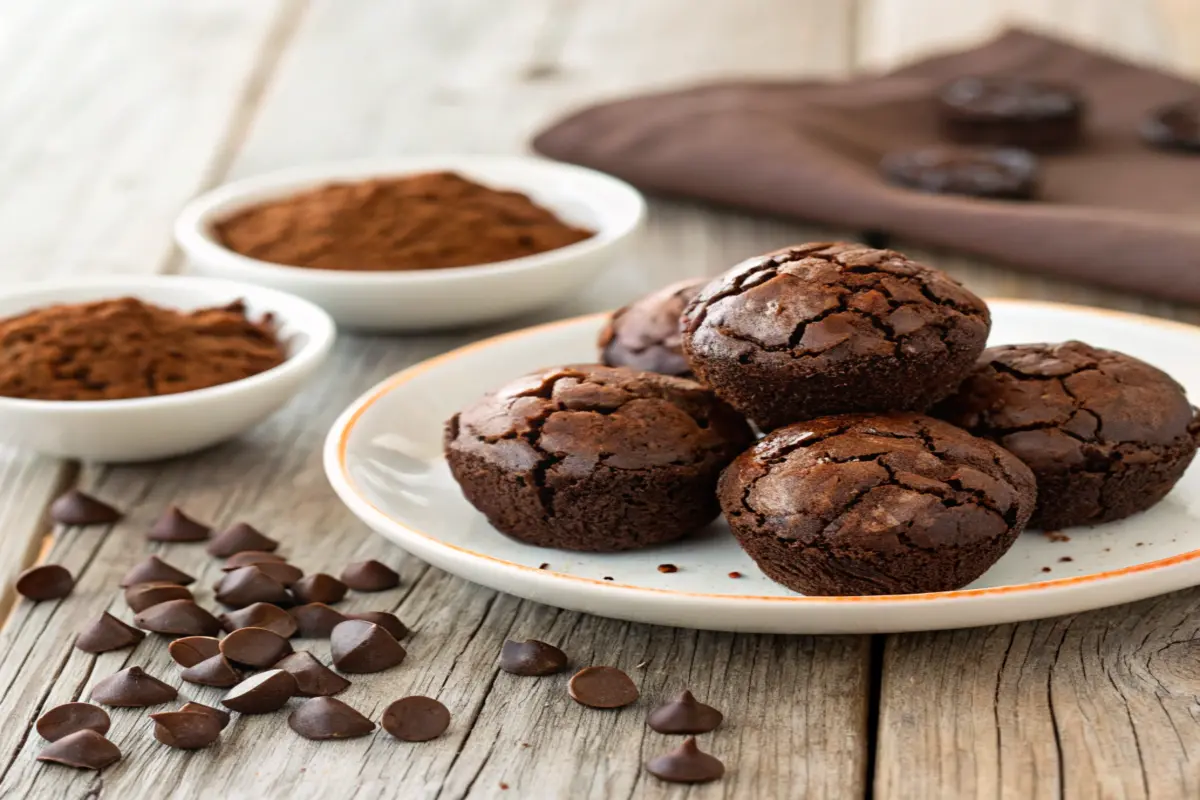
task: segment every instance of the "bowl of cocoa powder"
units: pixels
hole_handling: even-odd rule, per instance
[[[303,299],[261,286],[200,277],[148,276],[48,282],[0,290],[0,424],[6,444],[65,458],[107,462],[145,461],[190,453],[241,434],[281,407],[297,393],[325,359],[335,338],[334,322],[322,309]]]
[[[226,184],[191,201],[177,220],[175,234],[194,273],[255,283],[297,294],[325,308],[341,326],[364,329],[409,331],[468,326],[521,314],[553,303],[616,264],[645,217],[645,202],[639,193],[625,182],[592,170],[530,157],[498,156],[441,156],[390,158],[300,167]]]

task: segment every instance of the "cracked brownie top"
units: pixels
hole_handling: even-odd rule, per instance
[[[682,352],[680,326],[680,318],[684,309],[707,282],[708,278],[696,278],[672,284],[647,295],[616,311],[601,333],[598,341],[602,362],[612,366],[623,366],[671,375],[686,376],[690,374],[690,369]]]

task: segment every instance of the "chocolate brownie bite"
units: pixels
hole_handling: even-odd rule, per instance
[[[984,348],[991,320],[985,303],[941,271],[917,263],[896,252],[845,243],[815,243],[791,247],[748,260],[704,287],[682,316],[684,350],[696,377],[766,431],[789,423],[835,413],[924,409],[955,390]]]
[[[645,547],[679,538],[709,523],[719,512],[714,490],[720,470],[754,440],[749,427],[739,415],[694,381],[628,369],[594,365],[576,365],[544,370],[520,378],[461,411],[446,424],[445,449],[451,471],[469,501],[500,531],[528,544],[582,551],[616,551]]]
[[[893,184],[932,194],[951,194],[1003,200],[1030,200],[1037,191],[1038,159],[1029,151],[1018,148],[935,146],[889,153],[880,162],[881,173]]]
[[[1060,150],[1077,144],[1082,138],[1085,103],[1078,91],[1068,85],[1002,76],[981,77],[969,76],[954,80],[943,87],[937,97],[942,131],[947,138],[961,144],[1021,147],[1034,150]]]
[[[1113,521],[1149,508],[1163,498],[1178,481],[1195,455],[1200,424],[1183,388],[1166,373],[1131,356],[1073,341],[1064,343],[1011,345],[987,349],[959,392],[933,410],[936,415],[1002,445],[1030,466],[1038,481],[1039,503],[1029,526],[1048,530]]]
[[[948,591],[962,587],[979,577],[1009,549],[1033,512],[1036,491],[1033,475],[1017,458],[996,445],[937,419],[909,413],[878,415],[845,415],[826,417],[777,429],[735,460],[722,475],[717,492],[734,536],[767,576],[789,588],[808,595],[872,595]]]
[[[601,362],[609,366],[618,366],[683,377],[691,377],[690,369],[682,352],[679,322],[683,310],[707,282],[708,278],[697,278],[675,283],[644,296],[615,312],[601,332],[598,342]]]

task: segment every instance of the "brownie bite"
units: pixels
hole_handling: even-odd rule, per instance
[[[871,595],[947,591],[960,588],[983,574],[1011,546],[1033,512],[1036,491],[1033,475],[1023,463],[997,445],[941,421],[909,412],[880,415],[840,415],[794,424],[774,431],[728,466],[719,483],[719,499],[736,539],[767,576],[789,588],[808,595]]]
[[[720,513],[714,490],[720,470],[754,440],[746,421],[695,381],[628,369],[594,365],[577,365],[544,370],[518,379],[456,414],[446,425],[445,450],[451,470],[467,498],[499,531],[533,545],[583,551],[615,551],[639,548],[676,539],[706,525]]]
[[[618,366],[683,377],[691,377],[691,371],[682,352],[679,324],[682,311],[707,282],[708,278],[696,278],[672,284],[644,296],[615,312],[601,332],[598,342],[601,363],[611,366]]]
[[[981,77],[969,76],[957,79],[945,85],[938,94],[937,100],[942,130],[946,137],[959,144],[1019,147],[1035,150],[1061,150],[1077,144],[1082,138],[1085,103],[1078,91],[1067,85],[1002,76]]]
[[[791,247],[748,260],[705,286],[682,314],[683,348],[696,377],[765,430],[832,413],[924,409],[953,391],[972,368],[987,339],[991,320],[985,303],[941,271],[917,263],[896,252],[845,243],[815,243]]]
[[[988,349],[959,392],[933,410],[936,415],[1000,444],[1030,466],[1038,481],[1039,501],[1030,526],[1049,530],[1114,521],[1148,508],[1163,498],[1179,480],[1195,454],[1200,423],[1182,387],[1162,371],[1131,356],[1073,341],[1064,343],[1012,345]]]
[[[935,146],[889,153],[881,160],[880,169],[891,184],[933,194],[952,194],[1002,200],[1030,200],[1037,191],[1038,173],[1038,159],[1029,151],[1017,148],[944,146]]]

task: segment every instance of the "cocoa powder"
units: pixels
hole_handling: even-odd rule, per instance
[[[379,271],[421,270],[486,264],[554,250],[592,237],[592,232],[570,225],[520,192],[496,190],[473,182],[451,172],[437,172],[404,177],[332,184],[239,211],[216,225],[216,235],[227,248],[246,256],[278,264],[328,270]]]
[[[205,388],[255,375],[284,362],[285,350],[277,338],[269,315],[258,323],[249,319],[243,304],[181,312],[148,304],[131,297],[80,304],[56,305],[0,320],[0,396],[48,400],[108,400],[164,395]]]

